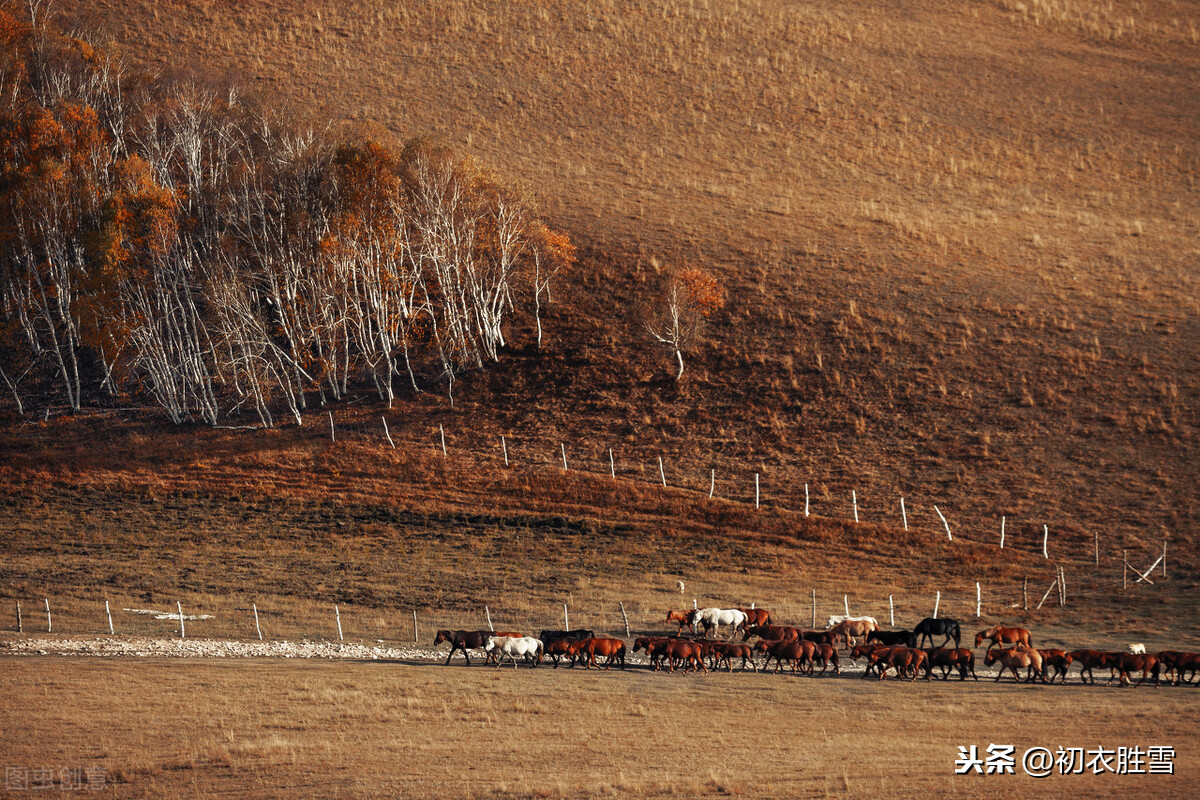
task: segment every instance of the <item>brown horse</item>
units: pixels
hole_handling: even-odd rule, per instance
[[[977,682],[978,678],[974,670],[975,656],[973,650],[966,648],[953,648],[939,647],[927,650],[927,660],[924,666],[925,670],[925,679],[930,681],[933,668],[942,668],[942,680],[947,680],[950,670],[957,670],[960,675],[960,681],[965,681],[968,672]]]
[[[703,659],[703,651],[697,642],[681,639],[670,639],[665,643],[663,655],[668,661],[668,672],[673,672],[677,664],[682,663],[688,665],[688,671],[698,671],[702,670],[706,675],[708,671]]]
[[[875,667],[875,663],[871,659],[872,654],[877,651],[890,648],[886,646],[875,643],[856,644],[850,651],[849,657],[853,660],[861,658],[867,659],[867,664],[866,669],[862,677],[867,678]]]
[[[728,672],[732,672],[732,659],[739,657],[743,660],[740,668],[744,671],[748,662],[757,673],[757,668],[752,649],[749,645],[724,642],[712,642],[711,647],[711,653],[715,658],[714,669],[719,667],[722,662],[726,664]]]
[[[765,641],[782,640],[793,640],[801,638],[799,629],[787,626],[757,625],[752,626],[747,626],[744,632],[743,641],[747,641],[752,636],[757,636]]]
[[[1006,649],[1002,648],[992,648],[987,651],[985,666],[989,666],[998,662],[1001,668],[996,678],[997,683],[1007,670],[1011,670],[1015,681],[1021,681],[1018,669],[1023,668],[1028,669],[1028,676],[1025,682],[1032,682],[1038,677],[1042,677],[1043,663],[1042,655],[1036,650],[1021,648]]]
[[[861,639],[865,641],[867,635],[878,628],[872,620],[853,620],[847,619],[828,629],[829,633],[835,636],[840,636],[844,638],[848,647],[856,643],[853,639]]]
[[[1006,645],[1021,645],[1027,647],[1032,647],[1030,632],[1026,629],[1017,627],[1006,627],[997,625],[976,634],[974,647],[979,648],[985,640],[991,641],[989,647],[1002,647]]]
[[[695,610],[680,610],[668,609],[666,616],[666,623],[677,622],[678,626],[677,634],[681,632],[686,625],[690,627],[695,614]]]
[[[814,655],[814,663],[819,662],[822,667],[821,674],[825,674],[830,665],[832,666],[835,674],[840,674],[840,666],[838,650],[834,645],[827,643],[813,643],[817,646]]]
[[[1117,654],[1115,653],[1090,649],[1072,651],[1068,654],[1074,663],[1080,664],[1080,674],[1081,682],[1095,684],[1093,669],[1111,667],[1114,659]]]
[[[925,651],[918,649],[899,646],[890,648],[890,652],[884,657],[877,658],[877,668],[879,680],[885,680],[888,668],[895,667],[898,679],[911,672],[910,681],[915,681],[918,672],[924,664],[927,658]]]
[[[658,670],[668,642],[672,640],[667,637],[639,637],[635,640],[632,652],[636,653],[640,650],[645,650],[651,666],[654,671]]]
[[[1156,688],[1160,685],[1160,672],[1161,666],[1155,654],[1141,654],[1117,653],[1111,664],[1114,675],[1105,685],[1110,685],[1114,679],[1119,676],[1119,686],[1133,685],[1130,676],[1131,672],[1138,671],[1142,672],[1142,677],[1136,685],[1140,686],[1153,673]]]
[[[770,613],[766,609],[758,608],[742,608],[741,611],[746,614],[747,618],[745,626],[757,625],[772,625]]]
[[[1050,676],[1048,683],[1053,683],[1055,678],[1061,677],[1061,683],[1065,683],[1067,673],[1073,661],[1071,655],[1060,649],[1038,649],[1043,658],[1043,680],[1050,670],[1054,669],[1054,674]]]
[[[1163,674],[1169,677],[1171,685],[1177,685],[1181,682],[1189,683],[1192,681],[1184,679],[1184,673],[1189,672],[1189,678],[1194,678],[1195,674],[1200,671],[1200,656],[1194,653],[1178,651],[1161,651],[1156,654]]]
[[[557,638],[544,643],[544,657],[549,657],[553,659],[555,669],[559,664],[560,660],[565,657],[571,657],[570,646],[576,639]],[[576,663],[573,657],[571,663],[572,668]]]
[[[764,669],[769,665],[771,659],[776,659],[776,668],[773,673],[778,673],[786,660],[791,666],[793,675],[803,664],[810,664],[816,647],[814,643],[800,640],[765,640],[757,643],[754,649],[767,655],[767,660]]]
[[[599,655],[606,658],[604,669],[606,670],[615,662],[619,662],[623,670],[625,666],[626,645],[623,640],[607,637],[592,637],[587,639],[580,640],[568,645],[568,652],[573,658],[586,656],[585,665],[588,669],[596,665],[595,657]]]

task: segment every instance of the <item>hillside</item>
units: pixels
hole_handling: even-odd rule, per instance
[[[1148,566],[1166,539],[1184,580],[1195,575],[1198,407],[1197,196],[1200,43],[1191,6],[1160,1],[1106,12],[1084,3],[653,3],[441,3],[415,7],[368,3],[232,4],[93,0],[59,5],[63,19],[86,19],[137,65],[241,83],[262,102],[290,107],[298,117],[402,138],[430,132],[533,188],[545,213],[580,245],[580,263],[555,294],[541,352],[521,330],[493,368],[466,376],[451,403],[435,392],[405,397],[387,417],[393,437],[423,448],[401,488],[368,491],[367,505],[414,507],[424,513],[560,515],[616,527],[635,508],[634,530],[703,535],[706,547],[767,533],[786,549],[789,529],[829,559],[843,539],[802,518],[806,484],[816,512],[842,532],[854,493],[871,534],[846,539],[857,555],[880,555],[863,577],[877,597],[895,567],[920,553],[877,542],[902,532],[898,498],[905,496],[913,528],[941,537],[936,503],[973,554],[971,566],[997,570],[1010,588],[1038,554],[1043,523],[1082,565],[1096,531],[1104,536],[1108,573],[1089,590],[1107,592],[1117,550]],[[383,409],[367,393],[332,408],[348,450],[325,449],[326,409],[310,413],[303,429],[241,435],[167,426],[152,410],[88,411],[74,419],[9,416],[0,437],[10,487],[69,486],[45,499],[56,531],[70,531],[79,487],[117,493],[98,505],[120,515],[124,497],[201,496],[235,518],[245,497],[328,491],[354,501],[357,482],[386,481],[395,465],[378,421]],[[668,357],[648,343],[636,311],[665,263],[702,263],[722,278],[730,297],[676,384]],[[573,466],[604,476],[610,447],[632,489],[577,502],[573,485],[546,490],[532,477],[497,480],[435,467],[440,425],[453,449],[492,465],[503,434],[521,465],[553,470],[564,442]],[[684,500],[646,501],[662,456],[668,483],[698,492]],[[729,515],[696,509],[717,470],[717,495],[737,501]],[[750,520],[755,472],[773,516],[769,524]],[[42,579],[28,562],[10,593],[37,592]],[[1002,516],[1021,563],[993,549]],[[923,589],[931,573],[914,561],[903,585]],[[748,580],[781,594],[765,561]],[[930,570],[949,577],[958,554],[946,552]],[[132,594],[140,580],[128,573],[110,580]],[[209,591],[237,593],[224,575]]]

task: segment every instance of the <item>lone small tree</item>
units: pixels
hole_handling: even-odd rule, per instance
[[[644,324],[647,331],[656,342],[674,352],[678,365],[675,380],[681,379],[684,369],[682,352],[694,342],[703,328],[704,321],[724,305],[725,292],[713,275],[699,268],[690,267],[669,271],[660,295],[653,300]]]

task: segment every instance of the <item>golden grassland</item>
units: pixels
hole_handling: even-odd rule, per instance
[[[134,64],[240,82],[259,101],[374,136],[434,135],[530,186],[548,216],[580,245],[580,264],[555,288],[542,351],[518,325],[499,364],[456,381],[454,405],[434,386],[385,410],[366,395],[307,413],[303,427],[251,432],[168,426],[133,398],[124,409],[5,418],[0,426],[0,596],[31,606],[51,597],[57,634],[101,634],[102,607],[183,605],[218,619],[195,623],[195,635],[251,639],[254,602],[268,638],[333,638],[336,602],[350,639],[406,641],[416,608],[425,641],[435,626],[484,627],[483,606],[506,625],[556,627],[565,601],[573,624],[619,633],[617,603],[625,603],[634,632],[656,630],[668,605],[758,603],[806,625],[815,588],[821,617],[850,607],[883,619],[893,594],[899,625],[927,616],[940,589],[943,615],[973,620],[976,580],[984,589],[984,619],[1026,624],[1044,644],[1197,648],[1197,342],[1198,23],[1190,3],[1041,1],[796,4],[776,0],[627,2],[249,3],[73,0],[56,4],[62,17],[97,25]],[[105,763],[122,797],[228,793],[250,796],[427,795],[443,782],[453,796],[1066,794],[1196,794],[1195,705],[1190,690],[921,686],[743,676],[678,677],[452,669],[394,664],[127,662],[7,658],[0,676],[1,749],[17,765]],[[953,777],[957,744],[1176,745],[1178,779],[1090,777],[1054,783]],[[684,261],[714,270],[730,295],[676,383],[639,325],[638,308],[666,264]],[[1168,542],[1168,574],[1121,591],[1120,553],[1147,567]],[[1068,576],[1068,604],[1032,609],[1061,563]],[[161,635],[163,623],[118,614],[121,633]],[[1050,559],[1041,558],[1041,525],[1051,528]],[[934,503],[946,514],[957,538],[947,542]],[[754,511],[755,472],[765,501]],[[385,414],[398,449],[382,437]],[[503,469],[501,434],[514,464]]]
[[[1033,688],[986,680],[968,685],[744,674],[664,675],[641,669],[607,673],[386,663],[139,661],[136,669],[110,660],[6,658],[0,676],[0,737],[7,764],[32,767],[99,766],[105,768],[105,797],[209,796],[224,793],[241,797],[442,796],[499,798],[713,796],[781,797],[954,795],[963,797],[1117,795],[1194,796],[1198,767],[1193,728],[1200,701],[1193,689],[1117,690],[1078,686]],[[1019,774],[963,777],[952,774],[959,746],[976,745],[982,754],[991,743],[1015,745],[1018,756],[1028,748],[1175,746],[1175,775],[1083,775],[1036,780]]]

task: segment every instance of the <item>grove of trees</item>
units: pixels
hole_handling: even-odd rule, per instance
[[[152,398],[172,420],[225,424],[231,415],[252,414],[262,426],[273,426],[281,413],[299,423],[307,398],[340,399],[355,385],[369,385],[391,406],[399,379],[416,391],[434,381],[452,383],[455,375],[497,359],[515,314],[529,314],[541,345],[541,311],[554,276],[575,260],[570,239],[541,222],[528,198],[471,159],[418,139],[400,147],[298,127],[242,98],[236,89],[217,90],[196,81],[157,79],[134,71],[86,40],[57,31],[26,4],[0,3],[0,379],[21,411],[23,386],[54,384],[72,410],[94,396]]]

